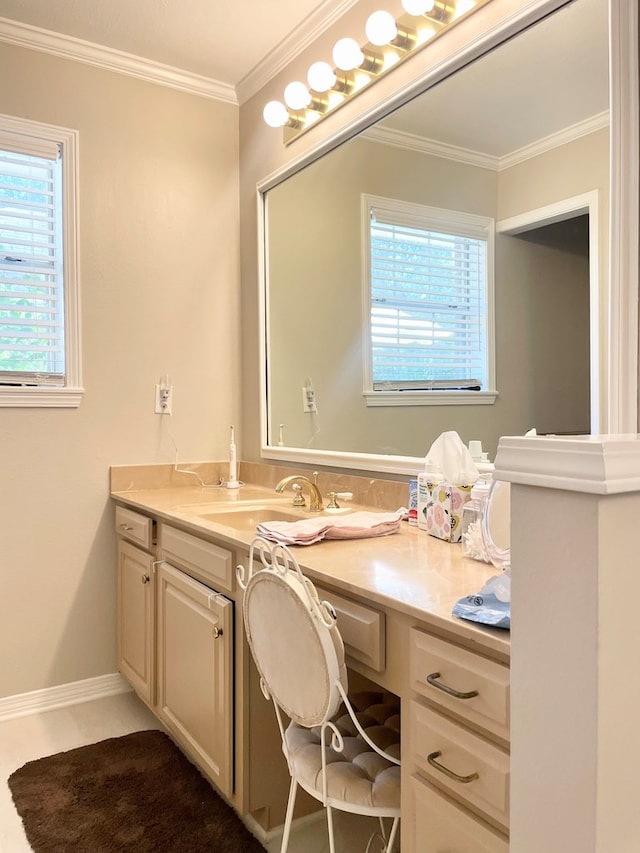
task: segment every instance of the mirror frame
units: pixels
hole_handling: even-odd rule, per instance
[[[638,428],[638,382],[639,206],[640,168],[638,50],[638,8],[627,0],[609,0],[610,174],[609,259],[608,287],[601,291],[599,310],[605,318],[605,347],[600,348],[600,356],[605,358],[606,370],[600,364],[598,396],[605,400],[606,421],[599,426],[600,433],[636,433]],[[259,272],[260,350],[262,355],[260,373],[261,457],[285,464],[295,463],[332,468],[402,475],[413,474],[423,465],[423,458],[398,455],[384,455],[268,445],[267,368],[268,343],[266,287],[267,283],[265,230],[268,225],[264,195],[272,188],[438,82],[539,20],[565,5],[569,0],[529,0],[520,14],[509,16],[464,47],[448,60],[429,69],[363,115],[347,124],[341,131],[261,181],[257,184]]]

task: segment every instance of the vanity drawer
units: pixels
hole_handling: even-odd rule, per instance
[[[509,817],[509,755],[503,750],[448,718],[414,700],[410,704],[409,723],[409,748],[412,765],[436,785],[449,791],[457,798],[469,804],[503,827],[508,827]]]
[[[115,515],[115,528],[118,535],[139,545],[146,550],[150,551],[155,544],[155,524],[154,520],[132,510],[120,506],[116,506]]]
[[[438,639],[418,629],[412,629],[410,641],[410,676],[412,689],[432,702],[455,715],[508,741],[509,737],[509,668],[505,665],[487,659],[475,653]]]
[[[233,562],[233,555],[231,551],[185,532],[163,524],[160,530],[160,545],[163,559],[167,562],[184,570],[197,579],[207,584],[211,584],[216,588],[221,587],[227,590],[232,590],[233,578],[232,566]]]
[[[509,853],[508,839],[499,833],[421,780],[414,777],[411,779],[414,811],[412,849],[420,853]]]
[[[383,613],[318,586],[316,588],[320,599],[329,601],[337,614],[337,625],[344,643],[346,653],[354,659],[363,663],[375,671],[380,672],[384,671],[386,665],[385,642],[385,617]]]

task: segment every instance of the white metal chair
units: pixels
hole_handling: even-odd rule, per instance
[[[330,852],[336,853],[332,809],[379,817],[383,853],[390,853],[396,838],[400,814],[400,766],[399,700],[390,694],[372,691],[347,696],[347,676],[342,639],[336,625],[336,615],[329,602],[320,601],[314,586],[303,574],[292,552],[286,547],[258,538],[251,543],[248,568],[237,566],[239,585],[244,589],[243,618],[247,639],[260,676],[263,693],[273,701],[291,779],[281,850],[287,852],[298,784],[326,807]],[[387,836],[383,818],[393,819]],[[369,838],[368,850],[378,833]]]

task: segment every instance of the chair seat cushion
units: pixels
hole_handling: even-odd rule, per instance
[[[343,751],[327,748],[327,790],[329,799],[336,805],[342,802],[365,808],[400,809],[400,767],[388,761],[374,751],[358,733],[344,705],[333,720],[344,739]],[[372,691],[356,693],[349,697],[360,725],[372,741],[391,756],[400,759],[400,701],[391,694]],[[320,727],[305,728],[292,721],[285,732],[287,749],[294,773],[304,788],[322,797],[322,752]],[[327,730],[326,740],[329,748],[331,731]]]

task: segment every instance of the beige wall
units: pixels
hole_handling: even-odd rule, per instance
[[[110,463],[173,462],[169,428],[174,433],[182,460],[226,458],[229,424],[239,420],[239,339],[238,157],[237,108],[37,52],[0,44],[0,113],[79,129],[82,329],[85,396],[79,409],[0,409],[2,468],[0,496],[0,697],[115,672],[115,543],[107,483]],[[168,372],[175,387],[172,419],[153,414],[154,384]]]

